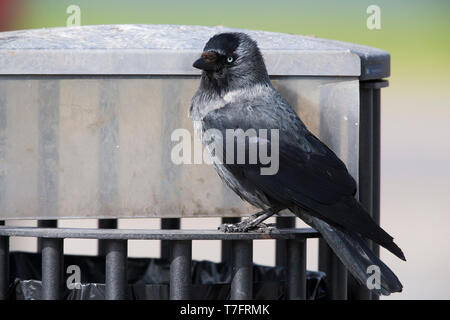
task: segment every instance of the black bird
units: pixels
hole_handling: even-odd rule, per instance
[[[222,33],[214,36],[206,43],[203,54],[192,66],[203,70],[200,85],[192,100],[190,111],[196,133],[200,135],[205,146],[211,153],[212,157],[217,156],[217,151],[223,152],[221,160],[226,158],[226,138],[219,144],[218,138],[205,137],[204,133],[211,129],[215,130],[226,136],[226,130],[277,129],[279,133],[278,141],[279,167],[276,174],[267,175],[261,174],[261,169],[266,166],[261,162],[214,161],[213,165],[223,181],[244,200],[263,210],[236,225],[221,225],[221,229],[227,232],[244,232],[256,228],[262,221],[281,210],[288,209],[318,231],[347,268],[361,284],[365,285],[368,278],[367,268],[372,265],[380,267],[380,289],[374,289],[379,295],[402,291],[402,285],[395,275],[369,248],[363,238],[369,239],[384,247],[404,261],[404,254],[388,233],[378,226],[355,198],[356,184],[343,162],[322,142],[310,132],[292,108],[271,84],[264,61],[256,42],[244,33]],[[253,143],[265,142],[269,149],[275,140],[258,138],[246,138],[244,146],[247,160]],[[232,158],[236,160],[235,151]]]

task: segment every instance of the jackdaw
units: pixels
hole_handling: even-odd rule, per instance
[[[221,179],[239,196],[262,211],[236,224],[222,225],[221,230],[228,232],[245,232],[258,227],[265,219],[286,208],[318,231],[346,267],[361,284],[365,285],[371,275],[367,271],[368,266],[379,266],[381,287],[373,291],[385,295],[402,290],[402,285],[395,275],[369,248],[365,239],[369,239],[385,248],[404,261],[403,251],[393,242],[393,238],[378,225],[355,198],[356,184],[345,165],[332,150],[311,133],[286,100],[274,89],[269,78],[262,55],[255,41],[244,33],[222,33],[214,36],[207,42],[200,58],[194,62],[193,67],[203,70],[199,87],[192,99],[189,113],[196,132],[214,160],[214,166]],[[278,141],[265,137],[245,137],[244,146],[247,160],[253,144],[266,143],[268,150],[276,141],[279,167],[275,174],[262,174],[261,170],[268,163],[246,161],[225,161],[228,141],[222,141],[218,145],[218,138],[204,137],[207,131],[213,130],[227,137],[226,130],[241,130],[245,132],[252,129],[256,131],[262,129],[278,131]],[[231,144],[238,144],[233,136]],[[218,158],[216,152],[224,153]],[[232,159],[236,160],[234,149]]]

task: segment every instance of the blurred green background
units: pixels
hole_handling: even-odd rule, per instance
[[[450,224],[450,43],[450,0],[421,1],[417,0],[390,1],[384,0],[297,1],[287,0],[273,1],[251,0],[203,1],[85,0],[0,0],[0,30],[8,30],[65,26],[67,17],[66,8],[73,3],[81,7],[81,25],[104,24],[171,24],[212,25],[300,34],[353,42],[383,49],[391,54],[391,68],[390,87],[382,90],[382,190],[381,194],[382,224],[396,239],[398,244],[404,249],[408,262],[404,263],[384,251],[380,254],[384,260],[399,276],[405,287],[404,292],[390,297],[396,299],[450,298],[450,238],[448,228]],[[381,8],[381,30],[370,30],[366,27],[367,7],[374,4]]]

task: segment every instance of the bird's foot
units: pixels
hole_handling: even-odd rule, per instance
[[[217,229],[225,233],[253,232],[256,233],[278,233],[279,231],[274,224],[267,224],[260,222],[258,224],[258,220],[255,220],[256,217],[251,217],[249,218],[237,223],[233,224],[221,224]]]
[[[256,229],[252,229],[253,232],[260,233],[280,233],[279,229],[275,226],[277,225],[273,223],[268,224],[264,223],[260,223],[254,228]]]

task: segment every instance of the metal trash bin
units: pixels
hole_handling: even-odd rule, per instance
[[[110,25],[16,31],[0,33],[0,219],[39,219],[43,221],[71,218],[98,218],[111,227],[109,219],[151,217],[169,218],[196,217],[238,217],[248,215],[256,211],[221,184],[214,170],[207,164],[176,165],[171,160],[171,133],[176,129],[182,128],[193,131],[191,122],[187,115],[190,99],[198,86],[199,71],[190,66],[208,40],[214,33],[237,30],[227,28],[166,25]],[[342,42],[295,35],[256,31],[245,31],[259,43],[274,85],[300,115],[311,131],[329,146],[346,164],[350,172],[359,184],[359,198],[375,219],[379,220],[379,111],[380,88],[388,83],[381,79],[389,76],[390,60],[389,54],[381,50]],[[332,289],[332,298],[346,298],[346,271],[326,246],[321,243],[319,268],[327,273]],[[46,236],[37,229],[35,234],[44,238],[42,254],[51,257],[54,264],[59,258],[64,235],[56,232]],[[104,248],[106,257],[120,264],[126,257],[123,240],[118,236]],[[2,248],[6,248],[7,237],[14,233],[6,227],[0,227]],[[174,246],[182,252],[190,251],[190,245],[176,239]],[[293,227],[291,218],[280,219],[280,226]],[[279,252],[279,260],[286,264],[286,253]],[[362,289],[355,297],[370,297]],[[41,227],[49,226],[49,222],[40,222]]]

